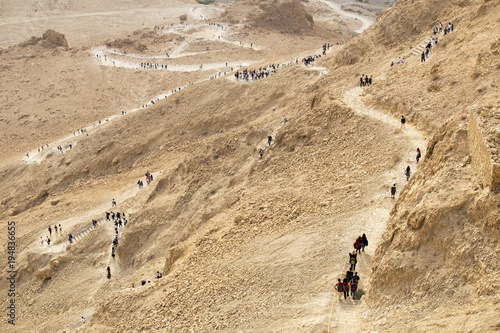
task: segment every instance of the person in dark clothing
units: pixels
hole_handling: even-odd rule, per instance
[[[422,156],[419,148],[417,148],[417,152],[416,159],[417,163],[418,163],[421,157]]]
[[[407,179],[407,181],[409,180],[411,173],[410,165],[409,167],[408,165],[405,171],[405,175]]]
[[[351,282],[354,275],[353,276],[353,272],[352,270],[348,270],[346,273],[346,276],[347,282],[351,283],[349,282]]]
[[[351,291],[352,299],[355,300],[355,296],[357,289],[357,283],[353,281],[351,284]]]
[[[391,198],[395,199],[393,198],[395,198],[396,190],[396,184],[392,184],[394,185],[392,186],[390,192],[391,190]]]
[[[110,279],[111,277],[110,267],[108,265],[107,270],[107,279]]]
[[[357,273],[356,271],[352,277],[352,281],[356,283],[357,284],[359,283],[359,279],[360,279]]]
[[[406,120],[404,116],[401,116],[401,129],[404,129],[405,127]]]
[[[426,56],[424,50],[421,55],[421,61],[422,63],[426,61],[425,60]]]
[[[363,253],[364,251],[365,246],[368,246],[368,242],[367,238],[365,234],[363,234],[361,238],[361,246]]]
[[[268,144],[270,147],[272,140],[272,136],[268,136]]]

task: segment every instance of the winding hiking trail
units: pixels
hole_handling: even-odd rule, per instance
[[[98,231],[110,221],[104,218],[105,212],[118,209],[121,211],[127,210],[127,214],[133,213],[138,209],[131,207],[134,205],[125,205],[127,200],[135,197],[141,193],[150,194],[154,189],[158,182],[165,173],[164,174],[163,170],[152,173],[155,180],[152,184],[146,185],[143,189],[139,189],[136,184],[126,186],[119,191],[114,197],[117,203],[116,209],[110,206],[109,202],[103,203],[93,209],[63,220],[51,222],[51,225],[57,225],[61,224],[64,228],[63,235],[54,232],[54,238],[57,243],[49,246],[45,244],[41,247],[35,243],[32,244],[32,251],[37,247],[44,253],[60,253],[65,252],[70,244],[67,238],[69,233],[73,234],[73,245],[94,231]],[[90,223],[92,219],[96,219],[98,223],[95,228],[89,227],[82,230],[82,224],[86,223]],[[81,231],[74,231],[75,228],[79,228]]]
[[[256,61],[241,61],[225,62],[203,63],[201,68],[200,64],[185,65],[177,64],[167,64],[167,68],[161,68],[161,63],[157,69],[149,69],[152,70],[180,72],[190,72],[220,69],[226,68],[226,72],[230,72],[230,68],[238,68],[250,66],[263,60]],[[133,69],[143,69],[139,63],[135,62],[129,62],[119,59],[108,57],[108,59],[102,62],[103,55],[111,53],[106,49],[96,49],[91,53],[98,59],[97,56],[102,57],[98,61],[100,65]],[[144,59],[154,61],[160,58],[150,57],[145,57]],[[190,53],[189,56],[198,54],[207,53],[205,52],[201,52],[197,53]],[[137,55],[135,58],[140,59]],[[129,55],[121,55],[126,57]],[[149,70],[148,68],[143,70]]]
[[[352,227],[349,233],[340,239],[339,248],[345,252],[345,263],[338,263],[343,267],[336,272],[332,272],[332,276],[346,271],[348,267],[347,252],[352,250],[353,237],[366,233],[369,240],[369,245],[362,254],[358,255],[357,271],[361,278],[359,292],[368,289],[372,258],[386,228],[386,224],[394,204],[393,200],[388,198],[389,186],[395,182],[399,185],[398,193],[402,191],[401,184],[407,184],[403,171],[408,164],[414,173],[417,168],[414,157],[416,146],[425,154],[425,139],[411,124],[406,124],[406,129],[400,130],[400,120],[367,106],[362,102],[363,88],[357,87],[343,92],[341,100],[358,115],[376,120],[384,124],[388,131],[402,131],[412,148],[400,154],[400,162],[393,168],[380,175],[374,187],[384,189],[373,194],[371,198],[367,198],[367,202],[373,202],[363,209],[352,213]],[[336,278],[330,282],[331,288],[323,294],[328,301],[328,331],[351,332],[361,332],[363,301],[348,299],[339,301],[337,292],[333,287],[336,282]],[[98,216],[103,216],[105,211],[110,209],[109,203],[104,203],[93,209],[62,221],[52,222],[51,225],[62,223],[65,232],[78,227],[80,231],[74,238],[76,243],[94,231],[112,233],[112,224],[101,217],[96,228],[84,228],[85,223]],[[116,114],[107,118],[98,126],[93,124],[83,128],[83,134],[71,135],[51,143],[49,147],[37,154],[36,149],[29,158],[25,159],[26,163],[40,162],[52,153],[62,153],[56,150],[56,146],[70,143],[75,146],[80,138],[86,136],[102,126],[107,126],[112,120],[121,118],[128,113],[145,109],[140,107],[121,114]],[[103,62],[103,54],[111,54],[130,59],[168,59],[169,57],[155,57],[126,54],[104,48],[92,50],[93,57],[102,65],[130,68],[141,68],[140,64],[110,57]],[[329,6],[340,15],[360,20],[363,25],[356,32],[361,32],[374,22],[360,15],[344,12],[339,5],[323,0],[319,0]],[[50,247],[41,247],[34,240],[32,248],[47,253],[61,253],[67,251],[68,239],[58,238],[58,242]],[[128,186],[116,196],[117,202],[121,204],[143,192],[134,184]],[[238,64],[218,62],[203,65],[203,70],[215,69],[227,67],[249,66],[254,64],[242,62]],[[197,65],[168,65],[168,71],[197,71],[202,69]],[[181,53],[187,44],[182,42],[170,58],[176,58],[205,53],[201,52]],[[272,126],[273,130],[271,134],[274,140],[276,135],[286,123],[283,119],[274,119]],[[246,172],[259,162],[259,157],[255,156],[247,162],[241,172]],[[318,71],[320,76],[329,72],[327,68],[311,66],[304,69]],[[150,99],[155,101],[166,98],[176,92],[169,91]],[[266,155],[268,146],[266,140],[258,144],[258,149],[263,149]],[[212,79],[212,77],[184,85],[183,88]],[[109,257],[107,263],[115,271],[116,267]],[[104,286],[107,282],[104,274],[99,286]],[[155,184],[157,183],[162,170],[155,174]],[[137,203],[132,203],[128,205],[137,207]],[[149,187],[152,191],[154,185]],[[123,205],[118,209],[123,210]]]
[[[326,0],[317,0],[327,5],[336,13],[341,16],[361,21],[362,26],[355,30],[355,32],[360,33],[367,29],[372,23],[373,25],[374,20],[364,16],[349,12],[343,10],[339,4]]]
[[[406,185],[407,181],[403,171],[407,165],[411,165],[413,174],[418,168],[415,160],[416,148],[419,147],[425,156],[426,147],[425,140],[422,134],[407,122],[405,130],[400,130],[400,120],[367,106],[362,102],[363,88],[357,87],[344,92],[342,101],[357,114],[385,123],[388,130],[397,131],[402,131],[406,138],[411,143],[412,149],[401,153],[401,160],[395,167],[387,171],[379,177],[379,184],[374,185],[374,188],[388,188],[375,194],[372,198],[367,198],[367,202],[374,202],[359,212],[353,212],[352,220],[357,222],[352,224],[352,232],[345,236],[342,246],[346,249],[345,262],[342,272],[346,272],[349,268],[347,252],[353,251],[353,244],[356,236],[366,233],[369,243],[362,254],[358,254],[358,262],[356,271],[361,278],[358,290],[358,295],[368,288],[372,262],[375,252],[384,232],[395,200],[388,198],[389,188],[392,183],[399,185],[397,194],[401,192],[401,183]],[[328,323],[328,331],[349,332],[361,332],[362,313],[363,302],[351,298],[338,300],[338,292],[332,288],[331,305]],[[336,283],[335,279],[332,284]]]

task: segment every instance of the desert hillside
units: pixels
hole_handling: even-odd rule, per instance
[[[500,121],[498,85],[500,33],[500,3],[491,1],[364,1],[218,1],[206,6],[189,0],[133,4],[126,1],[106,4],[47,3],[43,9],[56,19],[40,15],[41,3],[20,5],[17,1],[2,3],[5,32],[28,23],[15,37],[7,32],[1,42],[0,174],[2,178],[0,218],[5,226],[15,222],[15,296],[3,297],[4,308],[15,298],[15,326],[2,319],[0,330],[20,332],[399,332],[485,332],[499,330],[500,239]],[[358,290],[355,298],[344,298],[335,288],[338,279],[344,279],[355,240],[366,233],[370,244],[357,255]],[[8,265],[1,269],[0,291],[6,295],[12,287]],[[8,233],[3,232],[0,241],[8,248]],[[360,76],[373,79],[360,86]]]

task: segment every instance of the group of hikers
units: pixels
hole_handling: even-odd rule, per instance
[[[317,59],[321,57],[321,55],[314,55],[312,56],[308,56],[302,59],[302,62],[307,66],[309,65]]]
[[[106,220],[109,221],[113,221],[114,225],[114,232],[115,230],[113,241],[112,240],[111,257],[114,259],[116,256],[116,248],[118,247],[119,243],[119,229],[126,226],[128,222],[123,211],[122,213],[119,212],[115,213],[111,211],[112,212],[105,212]],[[107,278],[110,279],[111,277],[111,273],[109,265],[107,268]]]
[[[140,64],[140,68],[147,69],[156,69],[160,68],[163,69],[167,69],[167,64],[149,63],[150,62],[146,63],[141,62]]]
[[[422,51],[421,56],[421,63],[425,62],[426,58],[428,58],[431,48],[438,43],[438,38],[432,38],[431,36],[430,40],[426,46],[424,51]],[[444,35],[448,34],[454,30],[454,26],[451,22],[445,27],[442,26],[444,25],[440,22],[438,25],[433,28],[433,34],[436,35],[440,32],[444,31]]]
[[[403,57],[398,57],[397,64],[404,64],[406,61],[404,57],[402,58]],[[394,66],[394,62],[395,61],[391,62],[391,67]]]
[[[48,143],[44,145],[41,145],[41,147],[38,147],[38,151],[40,154],[41,150],[44,150],[46,146],[48,149],[49,145]]]
[[[353,245],[354,247],[354,251],[349,253],[349,263],[350,267],[342,281],[340,278],[339,278],[335,288],[339,294],[339,298],[341,298],[343,293],[344,299],[347,299],[349,296],[349,292],[351,292],[351,296],[354,301],[356,298],[356,293],[358,290],[358,286],[360,278],[355,270],[356,270],[357,260],[357,255],[364,251],[365,247],[368,246],[368,240],[365,233],[364,235],[358,237]]]
[[[44,239],[41,235],[40,239],[41,245],[42,247],[45,241],[49,247],[51,242],[50,236],[51,238],[52,236],[52,231],[54,231],[54,235],[58,235],[61,234],[62,236],[62,228],[61,224],[54,225],[54,226],[53,230],[51,226],[48,227],[48,228],[49,235]]]
[[[373,76],[368,77],[368,75],[362,74],[360,77],[360,87],[368,86],[372,84]]]
[[[443,32],[445,36],[446,35],[454,30],[454,23],[453,25],[450,21],[446,27],[443,26],[442,22],[439,22],[438,26],[433,27],[433,31],[434,35],[439,34],[437,33]]]
[[[149,171],[148,170],[145,174],[146,179],[146,183],[149,185],[154,179],[154,178],[153,174],[149,173]],[[143,182],[142,180],[138,180],[137,184],[139,187],[139,189],[142,189],[143,187]]]
[[[238,80],[240,79],[248,81],[251,77],[252,80],[256,80],[264,78],[266,78],[270,75],[272,75],[276,73],[277,72],[277,68],[279,68],[279,63],[278,65],[272,64],[269,65],[264,67],[259,67],[259,69],[246,69],[246,68],[241,71],[237,70],[234,75],[237,81]]]

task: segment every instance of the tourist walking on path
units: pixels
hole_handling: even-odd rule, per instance
[[[417,148],[417,152],[416,159],[417,163],[418,163],[421,157],[422,156],[419,148]]]
[[[357,289],[357,283],[353,281],[352,283],[351,281],[351,291],[352,299],[355,300],[355,296]]]
[[[358,237],[355,242],[354,245],[355,251],[357,252],[361,252],[361,237]]]
[[[349,295],[350,283],[346,281],[348,280],[344,278],[343,285],[343,289],[344,299],[348,299],[346,298],[350,296]]]
[[[357,263],[357,253],[355,252],[353,252],[349,254],[349,256],[350,270],[354,271]]]
[[[395,199],[393,198],[395,198],[396,190],[396,184],[393,184],[393,185],[390,190],[391,194],[391,198]]]
[[[367,238],[365,234],[363,234],[361,238],[361,248],[364,253],[364,250],[367,245],[368,247],[368,242]]]
[[[344,288],[343,284],[339,278],[338,280],[338,282],[335,286],[335,287],[337,291],[339,296],[339,301],[342,296],[344,291]]]

